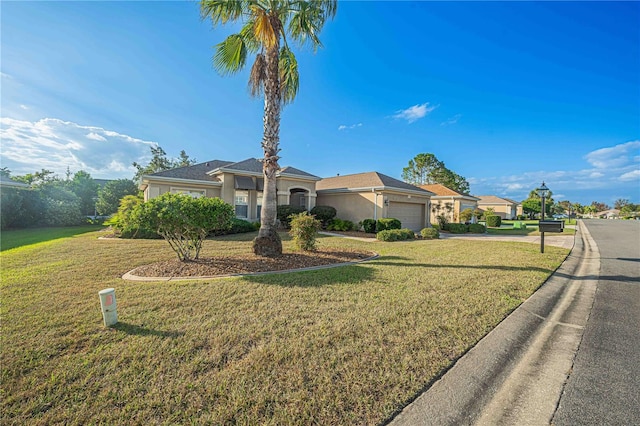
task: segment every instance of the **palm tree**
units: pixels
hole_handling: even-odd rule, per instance
[[[328,18],[334,18],[337,8],[337,0],[296,1],[292,0],[200,0],[200,11],[203,19],[210,19],[215,26],[229,22],[242,22],[239,33],[230,35],[222,42],[216,45],[213,60],[214,68],[222,74],[233,74],[243,69],[248,55],[256,54],[249,78],[249,88],[252,96],[264,96],[263,136],[262,147],[264,154],[263,161],[264,189],[260,231],[253,244],[254,253],[263,256],[276,256],[282,253],[282,243],[275,229],[277,208],[276,175],[280,168],[278,163],[280,115],[282,105],[293,101],[299,89],[299,76],[296,58],[288,43],[290,39],[302,46],[309,44],[316,50],[321,44],[318,35]]]

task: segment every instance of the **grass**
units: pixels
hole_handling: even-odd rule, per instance
[[[526,229],[512,229],[513,222],[507,222],[503,221],[502,227],[498,228],[487,228],[487,233],[495,235],[517,235],[540,236],[540,232],[538,230],[538,221],[522,221],[526,223]],[[562,233],[554,233],[546,232],[545,235],[550,236],[575,235],[575,229],[565,227]]]
[[[536,245],[523,243],[444,240],[391,243],[369,243],[330,237],[319,238],[320,246],[365,247],[382,255],[378,260],[353,266],[307,272],[199,281],[152,282],[123,282],[119,276],[136,266],[175,257],[163,240],[97,240],[98,232],[75,237],[21,247],[0,253],[2,302],[1,405],[3,424],[328,424],[380,424],[391,418],[532,293],[562,261],[569,251],[551,246],[541,255]],[[252,233],[206,241],[203,255],[249,251]],[[102,325],[97,291],[109,287],[115,287],[120,324],[110,329]]]
[[[49,228],[38,228],[2,231],[0,235],[0,251],[3,251],[28,245],[70,237],[104,228],[100,225],[84,225],[86,226]]]

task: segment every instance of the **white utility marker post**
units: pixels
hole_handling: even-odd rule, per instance
[[[104,325],[108,327],[114,325],[118,322],[117,315],[117,307],[114,288],[107,288],[99,292],[100,302],[104,321]]]

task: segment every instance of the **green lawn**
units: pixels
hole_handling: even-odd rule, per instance
[[[0,251],[2,251],[28,245],[70,237],[77,235],[102,229],[103,225],[87,225],[85,226],[50,228],[40,228],[13,230],[8,230],[0,232]]]
[[[307,272],[195,281],[151,282],[125,282],[119,277],[130,269],[146,263],[174,259],[174,254],[163,240],[98,240],[98,232],[13,249],[0,253],[2,305],[1,386],[3,424],[322,424],[381,424],[402,408],[532,293],[564,259],[569,251],[551,246],[541,255],[537,244],[452,240],[415,241],[398,243],[368,243],[332,237],[319,238],[319,245],[374,250],[382,256],[374,261],[353,266]],[[202,255],[249,252],[251,234],[206,241]],[[111,329],[103,328],[97,292],[110,286],[116,289],[120,324]]]
[[[525,221],[527,228],[525,229],[512,229],[513,223],[512,221],[503,221],[501,228],[487,228],[487,233],[495,235],[521,235],[538,236],[541,234],[538,230],[538,220],[534,221]],[[560,236],[565,235],[575,235],[575,229],[565,227],[562,233],[554,233],[546,232],[545,235],[548,236],[552,236],[556,235]]]

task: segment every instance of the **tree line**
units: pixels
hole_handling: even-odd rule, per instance
[[[109,216],[117,211],[121,199],[128,195],[142,197],[137,184],[143,175],[194,164],[196,160],[190,159],[184,150],[180,152],[180,156],[175,159],[169,158],[163,148],[151,146],[152,160],[145,166],[133,162],[136,172],[133,179],[123,179],[109,180],[102,186],[87,172],[82,170],[72,173],[68,168],[64,177],[60,177],[50,170],[44,169],[23,175],[12,176],[11,171],[5,167],[0,169],[0,174],[16,182],[28,184],[30,189],[19,189],[3,185],[0,194],[0,229],[23,228],[41,226],[73,226],[95,221],[97,216]]]

